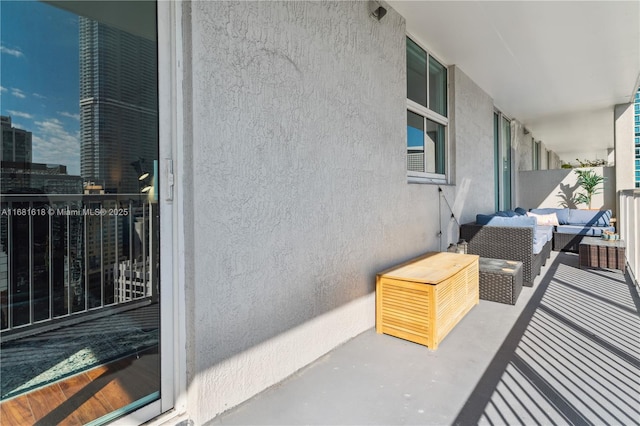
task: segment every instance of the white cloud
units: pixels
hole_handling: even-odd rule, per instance
[[[31,119],[35,118],[31,114],[23,112],[12,110],[7,110],[8,113],[13,117],[19,117],[27,119]]]
[[[8,90],[8,89],[2,86],[0,86],[0,93],[5,92],[9,91]]]
[[[42,95],[37,93],[33,93],[32,95],[36,98],[41,99],[46,99],[46,97]]]
[[[34,122],[36,127],[33,131],[33,161],[38,163],[59,164],[67,165],[67,170],[70,175],[79,175],[80,161],[80,145],[78,132],[73,133],[64,127],[60,120],[54,118],[46,120]]]
[[[22,99],[26,98],[26,95],[19,89],[15,88],[11,88],[13,97],[14,96]]]
[[[22,57],[24,56],[23,52],[17,49],[12,49],[5,46],[0,46],[0,51],[1,53],[10,55],[16,57]]]
[[[58,114],[64,117],[71,118],[77,120],[81,119],[80,118],[79,114],[75,114],[67,112],[58,112]]]

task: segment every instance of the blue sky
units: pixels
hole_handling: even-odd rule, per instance
[[[79,78],[78,19],[75,15],[36,1],[1,1],[0,6],[0,113],[12,117],[13,126],[33,132],[33,161],[38,163],[63,164],[67,166],[69,174],[79,175],[80,166],[79,119]]]

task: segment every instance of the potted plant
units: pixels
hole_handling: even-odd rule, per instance
[[[597,187],[605,181],[604,176],[599,175],[592,169],[580,170],[576,168],[575,172],[578,176],[577,182],[583,191],[575,196],[574,200],[576,204],[586,204],[590,210],[591,209],[592,197],[595,195],[600,193],[600,188]]]

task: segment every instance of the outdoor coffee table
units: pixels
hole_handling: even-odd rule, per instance
[[[625,273],[626,255],[626,244],[624,240],[606,240],[599,237],[584,237],[581,242],[579,248],[579,265],[581,268],[586,267],[599,268],[618,269]]]
[[[475,255],[444,252],[432,252],[377,274],[376,289],[376,331],[424,345],[431,349],[435,350],[443,339],[468,312],[471,308],[479,303],[478,276],[478,262],[479,256]]]

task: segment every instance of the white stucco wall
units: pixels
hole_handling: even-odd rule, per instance
[[[560,208],[564,207],[577,208],[588,208],[584,205],[576,205],[570,201],[580,190],[577,184],[577,176],[572,169],[556,169],[554,170],[526,171],[520,172],[519,189],[521,194],[528,194],[520,199],[520,207],[525,209],[536,208]],[[616,180],[614,167],[593,167],[595,172],[605,177],[605,181],[600,187],[600,193],[593,196],[592,209],[611,209],[616,214]]]
[[[614,112],[615,152],[614,154],[615,158],[616,172],[617,190],[633,189],[635,186],[635,165],[634,161],[635,157],[634,128],[634,110],[633,103],[616,105]]]
[[[461,223],[474,222],[476,213],[486,213],[495,211],[494,156],[493,99],[475,83],[458,67],[453,66],[451,71],[452,109],[454,114],[452,130],[455,144],[455,186],[456,195],[455,202],[460,212],[455,212]]]
[[[518,170],[523,171],[532,170],[533,162],[533,147],[534,139],[530,133],[525,136],[523,131],[522,137],[522,141],[517,150],[518,154]]]
[[[404,20],[391,9],[381,23],[368,17],[367,2],[195,2],[185,5],[185,83],[185,158],[192,168],[186,171],[185,205],[187,229],[185,238],[187,326],[187,411],[194,424],[201,424],[296,371],[342,342],[374,326],[375,272],[421,253],[440,249],[437,186],[406,183],[406,79]],[[476,189],[484,190],[485,182],[475,177]],[[467,148],[482,151],[467,141]]]

